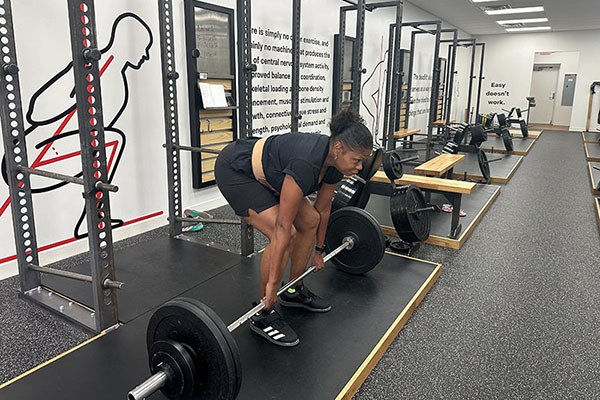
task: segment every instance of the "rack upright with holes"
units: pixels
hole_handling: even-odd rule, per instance
[[[106,188],[107,169],[102,112],[100,77],[98,63],[100,55],[97,45],[94,0],[68,0],[68,6],[78,122],[82,164],[83,180],[46,171],[37,171],[29,167],[25,137],[11,2],[6,0],[2,6],[4,15],[0,23],[0,38],[3,44],[2,72],[0,76],[0,113],[5,154],[20,283],[20,296],[55,312],[95,332],[103,331],[118,325],[116,288],[121,286],[115,279],[109,197]],[[91,276],[39,266],[30,173],[83,185],[87,222]],[[92,287],[94,308],[90,308],[56,292],[42,283],[42,272],[90,282]]]

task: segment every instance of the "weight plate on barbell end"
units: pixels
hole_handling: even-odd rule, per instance
[[[353,206],[361,208],[364,208],[371,194],[363,183],[353,178],[347,178],[341,180],[336,189],[332,202],[331,212],[333,212],[344,207]]]
[[[520,120],[519,122],[522,135],[525,138],[527,138],[529,133],[528,132],[528,128],[527,124],[525,120]]]
[[[362,162],[362,168],[358,175],[366,181],[368,182],[375,174],[380,168],[383,162],[385,152],[383,148],[374,148],[371,155]]]
[[[385,153],[383,163],[384,171],[387,177],[392,181],[401,178],[403,174],[403,170],[402,161],[400,156],[397,152],[392,150]]]
[[[503,129],[502,132],[502,137],[506,151],[508,152],[512,152],[513,150],[513,143],[512,138],[508,129]]]
[[[328,253],[341,245],[344,239],[349,236],[353,238],[355,242],[352,248],[343,250],[334,257],[332,261],[338,268],[345,272],[352,274],[363,274],[370,271],[380,262],[384,255],[385,249],[385,239],[378,221],[365,210],[355,207],[346,207],[331,214],[328,225],[325,243]]]
[[[149,361],[151,374],[167,370],[169,375],[169,380],[161,389],[164,395],[170,399],[187,399],[192,398],[195,386],[196,378],[197,374],[194,360],[192,354],[196,354],[190,348],[172,340],[160,340],[153,343],[149,352]]]
[[[408,185],[397,188],[390,198],[390,211],[394,227],[400,238],[405,241],[410,243],[424,241],[429,238],[431,224],[430,211],[415,211],[428,207],[423,193],[419,188],[414,185]]]
[[[155,342],[163,340],[172,340],[181,344],[190,349],[196,368],[197,377],[191,397],[177,397],[178,400],[195,399],[222,399],[226,400],[235,399],[240,390],[242,379],[241,362],[238,348],[231,334],[223,322],[214,311],[198,300],[187,298],[176,298],[166,303],[156,310],[149,322],[147,330],[147,347],[149,352]]]
[[[486,153],[481,149],[479,149],[478,154],[478,160],[480,171],[485,182],[486,183],[490,183],[491,176],[489,164]]]

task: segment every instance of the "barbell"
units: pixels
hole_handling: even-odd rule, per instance
[[[174,400],[235,399],[240,391],[242,380],[242,372],[239,350],[231,333],[265,307],[263,300],[227,327],[212,309],[198,300],[187,298],[176,298],[159,307],[151,317],[147,328],[146,339],[151,376],[128,393],[128,400],[141,400],[160,390],[167,397]],[[385,239],[378,222],[366,211],[356,207],[347,207],[331,213],[326,236],[327,255],[323,258],[325,262],[330,260],[341,270],[354,274],[363,274],[373,269],[383,258],[385,247]],[[289,282],[278,291],[278,296],[315,270],[313,265],[297,278]]]

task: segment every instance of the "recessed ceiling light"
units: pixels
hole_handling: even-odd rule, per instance
[[[485,13],[489,15],[515,14],[541,12],[545,11],[543,6],[532,6],[534,7],[511,8],[497,9],[493,9],[485,10]]]
[[[530,19],[522,19],[504,20],[500,20],[496,21],[497,23],[501,25],[518,24],[535,23],[548,22],[548,18],[532,18]]]
[[[552,28],[549,26],[544,26],[540,27],[531,27],[511,28],[506,28],[505,30],[508,32],[516,32],[535,31],[542,31],[549,30]]]

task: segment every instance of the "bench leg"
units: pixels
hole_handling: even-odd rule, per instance
[[[462,226],[459,222],[460,218],[460,211],[462,195],[460,194],[446,193],[445,195],[453,207],[451,224],[449,238],[454,239],[458,238],[462,230]]]

